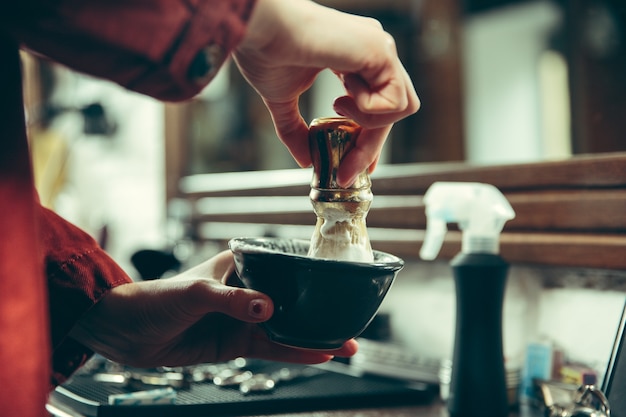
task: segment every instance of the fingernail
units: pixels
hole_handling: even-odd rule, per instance
[[[249,307],[249,316],[256,318],[265,318],[267,309],[267,301],[263,299],[255,299],[250,302]]]
[[[338,104],[336,103],[337,102],[333,103],[333,110],[339,115],[344,116],[343,112],[343,108]]]
[[[338,176],[337,178],[337,182],[340,187],[344,188],[348,188],[351,186],[352,186],[356,179],[356,177],[352,178],[351,176],[347,181],[344,181],[344,179]]]

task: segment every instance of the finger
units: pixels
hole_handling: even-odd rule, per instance
[[[348,58],[343,54],[339,53],[335,56],[330,56],[326,65],[333,70],[336,74],[340,74],[345,88],[348,93],[356,102],[361,110],[367,113],[383,113],[396,112],[407,107],[406,83],[403,67],[398,57],[393,37],[384,31],[373,30],[354,40],[354,48],[357,52],[365,44],[371,46],[367,50],[367,54],[352,53]]]
[[[346,357],[350,357],[357,353],[358,349],[358,343],[355,339],[351,339],[346,342],[339,348],[331,352],[335,356]]]
[[[353,99],[360,111],[368,113],[376,114],[395,113],[399,111],[403,111],[408,106],[407,95],[405,89],[404,80],[398,78],[398,74],[390,75],[388,79],[381,85],[370,85],[360,74],[347,74],[343,76],[345,89]]]
[[[363,129],[358,137],[355,145],[343,158],[340,166],[337,172],[337,181],[340,186],[346,188],[350,187],[354,182],[357,176],[365,170],[373,169],[378,159],[385,141],[393,125],[389,125],[378,128],[370,129]]]
[[[196,352],[192,355],[188,354],[176,361],[191,361],[188,363],[198,363],[230,360],[236,357],[246,357],[284,362],[313,364],[326,362],[336,356],[345,357],[352,357],[358,350],[358,343],[353,339],[347,341],[340,348],[329,350],[314,350],[287,346],[271,341],[263,329],[256,325],[240,322],[233,320],[220,327],[229,329],[227,333],[221,336],[218,346],[207,341],[207,336],[215,332],[217,325],[215,321],[210,319],[200,322],[196,327],[193,334],[189,334],[185,342],[188,352]]]
[[[217,312],[227,315],[241,321],[252,323],[256,323],[268,320],[273,315],[273,302],[268,296],[260,292],[249,289],[229,286],[210,280],[200,280],[192,283],[188,289],[189,297],[189,301],[186,307],[195,315],[200,316],[210,313]]]
[[[293,347],[277,344],[269,340],[264,333],[252,339],[249,346],[249,350],[246,356],[262,359],[271,360],[277,360],[282,362],[301,363],[306,363],[310,364],[326,362],[336,356],[345,357],[353,356],[358,351],[358,343],[353,339],[346,342],[339,348],[331,350],[313,350]]]
[[[218,281],[226,285],[232,278],[232,274],[236,275],[233,254],[230,250],[225,250],[215,255],[211,260],[212,262],[211,269],[207,272],[207,276],[214,276],[220,280]]]
[[[308,168],[311,164],[310,152],[308,142],[308,126],[300,113],[297,100],[286,103],[265,102],[271,115],[278,137],[285,145],[299,166]]]
[[[395,123],[411,113],[406,110],[394,113],[375,114],[362,111],[355,102],[353,98],[348,96],[343,96],[335,99],[334,106],[334,110],[339,114],[353,120],[363,127],[371,129],[378,128]]]
[[[406,111],[409,114],[414,114],[419,110],[421,106],[421,102],[415,88],[411,78],[405,67],[400,64],[401,69],[403,74],[404,81],[407,97],[407,101],[408,105]]]
[[[373,173],[379,161],[380,155],[381,154],[379,154],[372,163],[373,164],[370,164],[368,168],[368,172],[369,174]]]
[[[337,113],[350,118],[354,120],[365,128],[374,128],[394,123],[418,111],[420,104],[420,100],[415,91],[408,74],[403,69],[404,89],[404,95],[406,100],[406,106],[402,108],[398,108],[396,112],[373,112],[360,108],[354,97],[349,95],[336,98],[333,105],[334,109]]]

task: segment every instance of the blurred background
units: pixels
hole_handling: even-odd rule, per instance
[[[324,0],[319,2],[347,11],[377,18],[395,38],[399,52],[423,103],[419,112],[395,125],[380,162],[387,164],[437,163],[465,161],[476,165],[517,163],[564,159],[574,155],[626,151],[624,116],[626,110],[626,6],[622,0]],[[93,235],[133,278],[144,278],[137,266],[143,264],[145,274],[155,276],[182,260],[192,264],[206,258],[214,248],[198,254],[198,248],[184,243],[190,238],[185,222],[190,213],[178,187],[182,177],[198,174],[297,168],[290,155],[277,138],[265,106],[230,63],[224,66],[213,82],[197,97],[185,103],[166,104],[126,90],[112,83],[88,77],[24,53],[26,107],[37,187],[43,203]],[[523,267],[512,270],[505,307],[505,346],[508,357],[519,362],[527,341],[545,335],[565,345],[571,355],[602,370],[614,338],[614,327],[624,305],[624,288],[546,288],[546,273],[568,282],[596,277],[596,271],[546,271]],[[454,321],[454,290],[448,265],[412,263],[401,274],[411,280],[398,279],[382,310],[390,314],[395,337],[424,357],[446,358],[451,356]],[[304,119],[333,115],[332,101],[343,89],[332,73],[324,71],[301,102]],[[626,282],[609,274],[606,283]]]
[[[323,0],[319,3],[377,18],[396,39],[399,51],[423,103],[420,112],[396,125],[384,151],[382,162],[392,164],[423,162],[466,161],[478,164],[498,164],[565,158],[573,154],[625,151],[623,116],[626,112],[626,9],[619,0],[359,0]],[[196,98],[183,104],[165,104],[125,90],[116,85],[82,75],[24,53],[27,80],[26,101],[37,184],[43,203],[96,236],[108,252],[134,276],[138,275],[129,258],[140,248],[163,247],[182,233],[167,218],[182,215],[175,204],[179,179],[191,174],[291,168],[297,167],[277,137],[263,104],[230,63],[224,66],[212,84]],[[332,115],[332,99],[343,92],[333,74],[324,72],[301,103],[305,119]]]

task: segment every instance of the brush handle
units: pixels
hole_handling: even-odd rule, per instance
[[[353,185],[348,188],[339,187],[336,180],[336,174],[342,159],[353,147],[361,130],[360,126],[350,119],[339,117],[314,119],[309,128],[309,141],[313,170],[313,177],[311,183],[310,199],[317,218],[316,226],[311,241],[308,256],[341,260],[371,262],[374,258],[367,232],[365,220],[373,199],[369,175],[366,170],[359,175]]]

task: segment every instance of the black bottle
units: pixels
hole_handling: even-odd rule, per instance
[[[454,349],[448,406],[450,417],[506,417],[509,413],[504,360],[502,330],[502,315],[508,268],[507,262],[497,254],[483,253],[460,253],[451,262],[454,276],[456,293],[456,323]]]
[[[499,254],[499,236],[506,221],[514,218],[515,214],[509,202],[497,188],[489,184],[465,182],[435,182],[427,191],[424,197],[427,220],[427,229],[420,256],[427,260],[435,259],[443,243],[448,223],[457,223],[462,233],[462,251],[451,261],[456,289],[456,317],[454,347],[448,404],[450,417],[506,417],[509,410],[503,348],[502,316],[504,296],[509,265]]]

